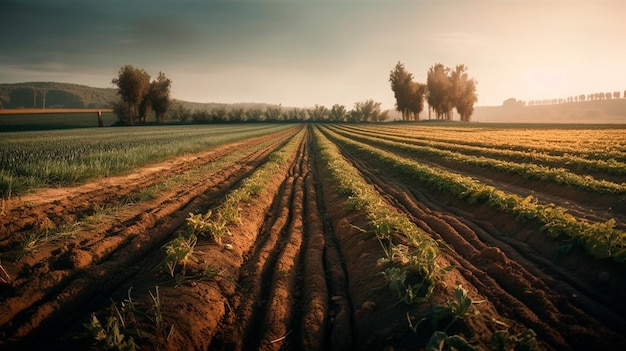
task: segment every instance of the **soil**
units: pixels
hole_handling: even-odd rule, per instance
[[[397,300],[380,273],[381,246],[375,236],[367,232],[365,213],[348,208],[318,154],[315,139],[308,126],[296,126],[288,131],[221,146],[205,153],[183,156],[118,177],[109,177],[71,188],[46,189],[4,202],[0,219],[0,263],[7,273],[0,272],[0,348],[4,350],[36,350],[97,349],[90,338],[82,337],[94,315],[105,325],[108,317],[122,314],[136,343],[145,350],[423,350],[433,332],[430,316],[434,306],[447,304],[461,285],[474,302],[471,314],[458,321],[443,320],[441,324],[450,324],[447,333],[460,335],[481,349],[490,349],[492,334],[503,329],[516,336],[531,328],[537,334],[537,348],[551,350],[625,349],[626,345],[626,302],[622,297],[626,284],[624,264],[591,258],[583,249],[562,239],[550,239],[535,222],[520,222],[514,217],[479,204],[471,205],[399,176],[372,161],[343,150],[344,155],[390,204],[406,215],[440,244],[439,265],[456,267],[437,282],[431,298],[425,303],[408,305]],[[243,221],[235,225],[222,245],[201,236],[194,251],[198,261],[189,263],[174,279],[164,266],[164,245],[180,233],[190,212],[207,211],[223,202],[227,194],[301,128],[307,128],[304,138],[288,164],[275,172],[264,192],[242,207]],[[601,198],[582,201],[536,183],[518,183],[514,177],[482,175],[486,180],[523,191],[529,186],[536,195],[571,204],[578,211],[605,218]],[[194,169],[219,160],[235,151],[245,151],[236,163],[193,177],[144,201],[131,201],[137,194],[174,176],[192,174]],[[65,223],[78,223],[71,236],[25,252],[21,245],[28,236],[62,229]],[[122,204],[113,215],[90,221],[102,209]],[[461,173],[476,175],[457,165],[441,164]],[[618,216],[618,226],[626,225]]]

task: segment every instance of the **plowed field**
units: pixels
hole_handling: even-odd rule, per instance
[[[107,177],[72,187],[50,188],[3,200],[0,233],[0,350],[42,350],[129,349],[135,346],[145,350],[407,350],[455,348],[509,350],[525,345],[536,350],[626,350],[626,269],[619,257],[595,258],[579,239],[545,233],[545,223],[490,206],[487,200],[467,200],[402,171],[358,148],[358,142],[438,170],[468,177],[506,192],[563,208],[580,221],[599,224],[611,220],[618,236],[626,230],[626,195],[618,190],[609,193],[496,170],[450,157],[437,157],[369,139],[374,134],[387,141],[404,135],[392,127],[323,126],[310,124],[219,146],[205,152],[181,156],[119,176]],[[338,179],[341,174],[328,159],[333,150],[360,175],[354,180],[374,189],[376,205],[391,209],[437,245],[436,272],[410,300],[382,272],[393,266],[405,273],[407,286],[417,286],[420,278],[401,255],[420,251],[420,243],[404,237],[396,226],[381,240],[366,206],[359,206],[359,191],[348,192]],[[190,214],[218,213],[235,190],[247,184],[258,169],[277,160],[276,151],[286,149],[284,162],[277,162],[254,194],[237,204],[238,219],[228,226],[228,236],[196,235],[192,253],[168,267],[168,245],[178,238],[190,239]],[[620,174],[620,157],[612,157],[617,170],[571,170],[576,173],[626,186],[626,169]],[[469,304],[460,313],[461,291]]]

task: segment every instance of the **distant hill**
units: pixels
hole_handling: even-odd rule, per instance
[[[45,82],[30,82],[26,83],[0,84],[0,103],[2,107],[7,109],[20,108],[110,108],[110,103],[116,99],[116,89],[110,88],[95,88],[87,86],[67,83]]]
[[[610,99],[608,100],[597,100],[577,102],[573,102],[551,105],[529,106],[477,106],[472,117],[472,121],[483,122],[526,123],[626,123],[626,99]]]
[[[43,98],[45,94],[45,108],[111,108],[111,102],[118,100],[116,88],[96,88],[78,84],[51,82],[28,82],[26,83],[0,84],[0,106],[6,109],[27,108],[35,108],[40,109],[44,108],[44,102]],[[181,104],[184,108],[191,111],[208,110],[221,107],[250,109],[255,108],[264,109],[269,106],[275,105],[263,103],[236,103],[232,104],[212,103],[202,103],[183,101],[175,99],[177,103]]]

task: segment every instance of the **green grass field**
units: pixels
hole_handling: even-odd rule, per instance
[[[13,115],[9,114],[0,114],[0,132],[24,131],[33,130],[44,130],[61,129],[98,127],[97,117],[95,113],[69,113],[67,114],[17,114]],[[110,126],[117,121],[117,117],[114,113],[106,112],[101,114],[105,126]]]

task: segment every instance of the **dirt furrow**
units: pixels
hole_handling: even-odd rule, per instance
[[[298,265],[303,237],[303,214],[305,169],[308,163],[308,143],[303,142],[300,146],[297,159],[289,169],[288,174],[269,212],[279,214],[267,219],[259,233],[255,244],[242,268],[238,285],[242,287],[231,303],[235,311],[233,315],[226,320],[212,348],[219,349],[276,349],[290,341],[288,334],[292,334],[295,314],[294,308],[297,297],[293,292],[298,290],[296,286],[300,269]]]
[[[27,195],[10,199],[3,206],[3,212],[0,216],[0,247],[9,247],[23,236],[16,233],[40,230],[46,230],[62,223],[88,216],[92,213],[102,204],[108,204],[114,202],[119,202],[155,184],[162,182],[166,178],[175,174],[180,174],[191,169],[214,161],[232,152],[273,139],[283,139],[293,134],[295,129],[290,129],[281,132],[223,145],[202,153],[181,156],[161,163],[143,167],[127,175],[106,178],[75,187],[66,188],[50,188]]]
[[[0,303],[3,318],[8,318],[0,329],[4,342],[22,347],[31,342],[37,342],[33,335],[51,336],[70,321],[59,323],[60,319],[73,314],[74,310],[87,303],[96,295],[113,289],[132,273],[134,264],[137,260],[160,247],[165,240],[183,224],[187,213],[200,206],[206,206],[210,199],[219,198],[239,180],[255,168],[280,143],[278,142],[269,147],[249,154],[245,160],[236,167],[225,168],[212,175],[211,179],[201,179],[198,183],[163,194],[160,198],[142,206],[139,210],[141,214],[131,215],[120,228],[104,227],[99,231],[83,233],[82,238],[66,244],[59,250],[52,250],[53,257],[44,257],[41,264],[34,264],[30,273],[14,282],[15,296]],[[29,339],[24,344],[20,341],[24,339]]]
[[[403,180],[392,180],[393,176],[383,171],[376,174],[369,169],[376,169],[375,165],[352,157],[346,152],[368,180],[377,185],[379,190],[397,207],[414,216],[414,221],[433,236],[442,240],[452,249],[444,251],[462,266],[460,271],[477,286],[483,295],[490,299],[502,313],[513,315],[529,327],[534,329],[548,344],[557,349],[586,349],[595,345],[603,345],[607,350],[624,343],[623,337],[619,336],[620,325],[614,325],[618,330],[608,328],[589,314],[596,315],[594,311],[582,311],[576,301],[577,296],[566,295],[574,289],[563,288],[563,282],[557,287],[553,282],[556,277],[540,274],[530,273],[541,271],[526,260],[520,259],[520,254],[502,242],[492,242],[493,246],[483,243],[480,236],[463,223],[469,219],[453,220],[454,216],[434,210],[425,211],[423,205],[418,205],[414,197],[407,196],[407,190],[402,187]],[[508,247],[503,251],[498,247]],[[408,187],[414,186],[409,182]],[[383,175],[387,176],[382,180]]]

